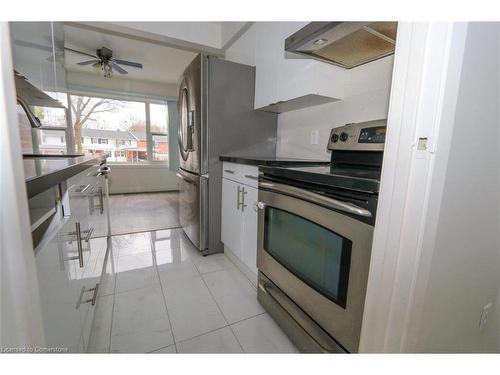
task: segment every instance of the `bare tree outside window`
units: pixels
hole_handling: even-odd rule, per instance
[[[115,100],[78,96],[73,96],[72,94],[70,101],[73,122],[75,142],[76,143],[77,153],[82,153],[83,150],[82,145],[82,128],[90,121],[96,121],[96,118],[92,115],[105,112],[117,112],[121,107],[121,103]]]
[[[151,103],[147,101],[104,98],[89,96],[69,95],[69,106],[72,116],[75,151],[80,154],[91,155],[107,155],[109,162],[143,163],[150,161],[160,161],[168,163],[168,112],[166,103]],[[145,118],[149,107],[150,116]]]

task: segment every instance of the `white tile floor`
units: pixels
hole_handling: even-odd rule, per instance
[[[298,350],[258,303],[255,288],[224,254],[217,254],[204,257],[194,248],[181,229],[172,229],[116,236],[112,237],[111,267],[116,270],[114,293],[100,298],[98,305],[89,347],[91,352],[136,353],[293,353]]]
[[[133,194],[123,194],[111,195],[109,200],[110,208],[111,230],[112,235],[122,234],[179,227],[180,225],[178,218],[178,192],[174,191],[170,192],[147,193]]]

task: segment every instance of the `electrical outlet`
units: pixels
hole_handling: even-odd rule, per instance
[[[310,144],[312,145],[316,145],[318,144],[319,132],[318,130],[312,130],[310,136]]]
[[[482,330],[483,330],[485,325],[486,325],[489,313],[493,305],[491,302],[484,306],[482,311],[480,320],[479,325],[479,329]]]

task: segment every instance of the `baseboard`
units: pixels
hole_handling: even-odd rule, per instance
[[[258,275],[253,271],[236,256],[228,247],[224,245],[224,252],[226,255],[231,261],[247,278],[257,289],[258,279]]]
[[[109,194],[110,196],[115,195],[126,195],[145,194],[165,193],[179,193],[179,190],[177,189],[173,189],[172,190],[168,190],[148,191],[139,191],[115,192],[110,192]]]

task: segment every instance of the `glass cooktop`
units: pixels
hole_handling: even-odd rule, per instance
[[[379,168],[364,167],[349,165],[344,165],[321,165],[301,167],[260,167],[260,170],[267,176],[301,181],[307,183],[330,186],[331,187],[370,193],[378,193],[379,189],[381,169]]]

